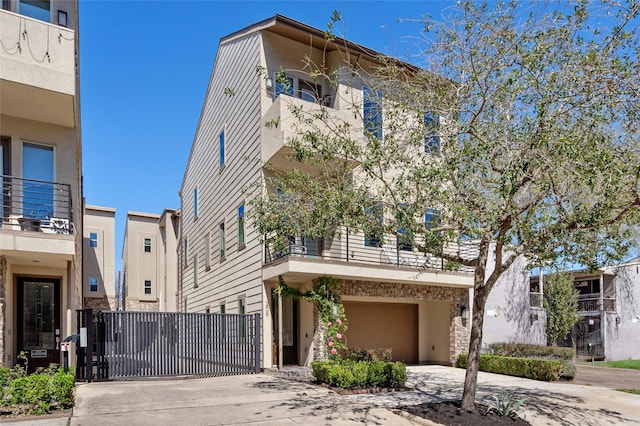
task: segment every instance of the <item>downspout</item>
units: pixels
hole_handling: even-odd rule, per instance
[[[604,302],[604,271],[601,271],[599,275],[600,304],[600,328],[601,338],[603,350],[603,355],[606,360],[606,356],[607,348],[606,343],[607,325],[606,321],[607,319]]]

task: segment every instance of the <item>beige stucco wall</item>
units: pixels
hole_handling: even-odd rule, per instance
[[[123,267],[126,271],[125,281],[126,291],[124,306],[124,310],[138,310],[143,306],[149,310],[159,310],[158,296],[160,292],[158,287],[163,283],[164,273],[164,265],[162,239],[160,235],[159,224],[160,215],[129,211],[127,215],[124,244],[127,248],[123,253]],[[151,280],[151,294],[144,294],[144,280]],[[144,252],[144,242],[145,238],[151,239],[151,253]],[[154,309],[149,307],[155,303]]]
[[[85,307],[99,308],[105,310],[115,310],[116,287],[115,272],[115,209],[88,205],[85,208],[83,234],[83,293],[85,297]],[[98,291],[93,293],[90,289],[90,277],[98,277]],[[90,233],[96,233],[98,237],[98,247],[90,247]]]

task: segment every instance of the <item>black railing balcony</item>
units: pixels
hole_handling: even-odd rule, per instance
[[[580,298],[578,301],[578,311],[583,312],[597,312],[603,310],[612,312],[616,311],[616,307],[615,298],[603,298],[601,303],[601,298],[595,298],[591,297],[589,298]]]
[[[67,184],[35,180],[5,175],[1,175],[0,180],[1,187],[0,206],[1,229],[63,234],[73,234],[73,224],[71,187]]]
[[[339,261],[372,266],[393,267],[409,269],[432,270],[437,270],[467,273],[473,273],[474,268],[451,262],[436,254],[419,252],[417,248],[392,236],[380,238],[367,238],[361,233],[351,233],[345,231],[331,239],[311,239],[300,236],[293,236],[285,237],[278,247],[268,243],[265,244],[264,261],[265,265],[286,260],[287,258],[330,261]],[[472,259],[477,258],[478,248],[473,242],[455,245],[448,245],[438,250],[444,253],[456,254],[464,259]]]

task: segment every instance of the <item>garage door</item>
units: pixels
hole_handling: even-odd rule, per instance
[[[354,302],[344,302],[345,313],[348,321],[348,329],[346,333],[348,346],[351,348],[358,347],[370,349],[381,348],[392,348],[392,359],[411,364],[418,364],[418,305],[414,304]]]

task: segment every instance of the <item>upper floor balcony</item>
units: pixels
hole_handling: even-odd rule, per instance
[[[341,132],[342,136],[355,140],[362,137],[362,122],[355,117],[353,111],[336,109],[331,107],[331,99],[325,98],[320,102],[314,100],[279,94],[262,118],[262,133],[261,156],[262,161],[271,163],[278,170],[286,171],[295,168],[309,172],[313,170],[305,170],[305,165],[291,161],[292,149],[287,146],[287,142],[293,137],[298,136],[309,130],[313,130],[313,126],[322,126],[324,131],[333,132]],[[348,127],[343,125],[349,123]],[[354,163],[354,168],[358,165]]]
[[[0,94],[0,110],[2,114],[31,120],[40,121],[67,127],[75,127],[76,63],[75,31],[67,28],[5,10],[0,10]]]
[[[601,298],[596,293],[591,295],[580,295],[578,302],[578,312],[588,313],[589,312],[599,312],[603,311],[610,312],[616,312],[616,301],[615,297],[605,297]]]
[[[0,244],[3,254],[11,252],[16,255],[20,253],[45,253],[50,256],[56,256],[69,259],[75,254],[75,244],[71,190],[70,185],[61,183],[40,181],[12,176],[2,175],[0,179],[1,186],[0,209]]]
[[[414,248],[400,242],[393,243],[394,238],[386,238],[384,242],[374,242],[367,240],[362,233],[350,233],[343,229],[341,235],[333,239],[310,239],[300,236],[287,237],[283,246],[277,247],[265,245],[263,269],[264,280],[275,279],[282,274],[291,283],[307,281],[325,275],[330,275],[337,278],[370,281],[423,284],[471,288],[473,284],[473,268],[450,262],[435,254],[420,253]],[[457,246],[451,245],[444,248],[444,252],[457,252],[470,259],[477,255],[477,249],[472,246]]]

